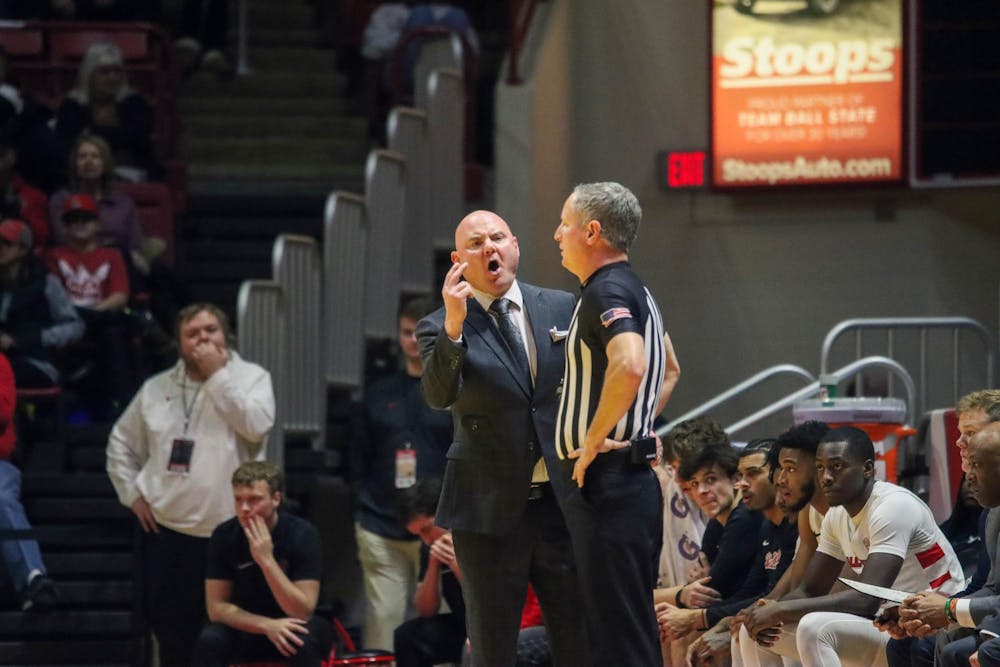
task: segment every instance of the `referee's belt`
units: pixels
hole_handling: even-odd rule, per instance
[[[538,483],[531,483],[528,494],[528,500],[531,501],[543,499],[552,496],[552,488],[550,482],[540,482]]]

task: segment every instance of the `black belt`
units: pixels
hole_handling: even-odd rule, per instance
[[[550,482],[542,482],[540,483],[532,483],[529,488],[528,499],[530,501],[543,499],[552,495],[552,490]]]

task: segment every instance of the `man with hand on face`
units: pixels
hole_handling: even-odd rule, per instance
[[[519,245],[505,221],[494,213],[480,210],[468,214],[456,228],[452,265],[442,284],[443,307],[419,322],[417,336],[424,362],[422,392],[431,408],[451,408],[455,440],[449,449],[436,523],[450,529],[461,570],[473,664],[503,667],[514,664],[521,612],[530,580],[544,613],[556,667],[588,665],[587,637],[581,633],[578,621],[581,604],[573,553],[563,513],[582,500],[566,469],[560,466],[554,445],[555,414],[563,377],[564,341],[575,301],[572,295],[516,281]]]
[[[216,305],[200,303],[187,306],[178,314],[177,334],[181,360],[172,368],[147,380],[114,426],[107,447],[107,470],[121,503],[132,510],[144,532],[142,563],[148,619],[159,644],[160,667],[189,667],[191,652],[205,616],[204,571],[209,536],[218,525],[233,516],[233,503],[225,483],[241,463],[263,458],[266,438],[274,423],[275,401],[269,373],[258,365],[243,360],[230,346],[230,330],[226,316]]]
[[[199,636],[192,663],[192,667],[225,667],[233,662],[276,659],[287,659],[289,667],[319,667],[328,656],[333,642],[333,628],[329,622],[314,615],[322,573],[321,545],[317,529],[307,521],[288,513],[278,511],[283,498],[283,474],[275,464],[254,461],[242,464],[232,475],[232,489],[237,516],[218,525],[210,538],[204,587],[209,623]]]
[[[829,431],[820,442],[815,459],[817,482],[831,505],[823,520],[817,552],[812,556],[800,586],[777,601],[768,600],[746,611],[739,641],[745,664],[780,667],[783,657],[801,661],[803,667],[829,667],[837,665],[882,666],[887,664],[885,646],[889,636],[871,623],[882,601],[851,589],[832,591],[845,561],[863,583],[905,590],[936,590],[945,594],[959,590],[964,582],[963,572],[952,548],[935,523],[928,507],[910,491],[874,478],[874,446],[866,433],[854,427],[842,427]],[[881,626],[891,630],[897,608],[893,607],[880,614],[885,620]]]

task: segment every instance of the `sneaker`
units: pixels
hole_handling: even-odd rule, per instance
[[[51,608],[59,603],[59,595],[53,580],[44,575],[38,575],[33,577],[22,594],[22,600],[21,607],[22,611],[43,611]]]

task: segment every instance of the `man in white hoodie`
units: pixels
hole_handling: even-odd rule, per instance
[[[144,533],[142,565],[145,585],[144,598],[147,618],[159,645],[160,667],[186,667],[206,614],[204,584],[208,539],[217,525],[235,515],[228,480],[242,462],[263,459],[266,437],[274,423],[275,401],[269,372],[240,358],[230,345],[232,337],[226,315],[213,304],[201,303],[186,307],[179,313],[177,331],[180,359],[174,367],[147,380],[113,428],[107,447],[107,470],[121,503],[133,511]]]

